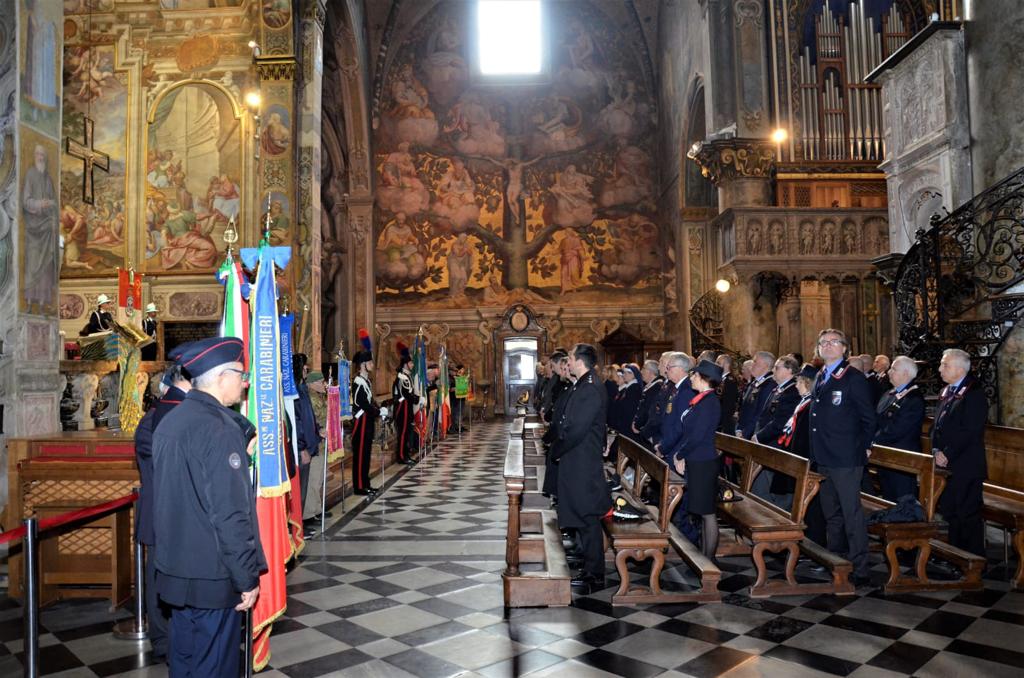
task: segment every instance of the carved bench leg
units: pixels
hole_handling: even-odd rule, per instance
[[[653,561],[650,574],[649,588],[651,593],[659,596],[662,592],[660,585],[660,574],[663,568],[665,560],[665,555],[663,551],[659,549],[648,549],[644,551],[645,557],[650,557]]]
[[[931,547],[930,543],[926,542],[920,546],[915,564],[915,569],[917,577],[920,581],[927,581],[928,579],[926,568],[931,552]]]
[[[630,589],[630,573],[627,566],[627,561],[631,556],[638,559],[640,554],[638,550],[634,549],[622,549],[617,552],[615,558],[616,569],[620,577],[620,585],[615,595],[618,596],[623,596],[627,595]]]
[[[751,587],[751,595],[765,586],[768,580],[768,576],[764,557],[764,553],[768,548],[768,543],[756,543],[753,547],[751,556],[756,568],[757,576],[755,583]]]
[[[797,544],[793,542],[787,542],[781,546],[788,551],[785,569],[785,577],[787,582],[793,586],[799,585],[795,578],[795,571],[799,557],[799,548]]]

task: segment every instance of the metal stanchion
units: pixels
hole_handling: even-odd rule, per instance
[[[321,499],[321,531],[320,535],[322,539],[325,530],[326,518],[326,500],[327,486],[328,460],[329,452],[325,443],[323,453],[323,477]]]
[[[245,678],[253,678],[253,609],[249,608],[245,613],[245,651],[244,655],[245,659],[244,673],[243,674]]]
[[[23,521],[26,532],[23,543],[26,576],[25,589],[25,597],[23,614],[25,643],[24,674],[27,678],[37,678],[40,674],[39,639],[39,574],[38,551],[38,518],[32,517]]]
[[[144,615],[145,586],[144,582],[145,577],[143,545],[136,538],[134,547],[135,565],[135,594],[133,618],[116,623],[113,628],[112,633],[114,638],[122,640],[140,641],[148,638],[148,628],[146,619]]]

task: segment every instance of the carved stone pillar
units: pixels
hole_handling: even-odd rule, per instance
[[[749,207],[772,206],[774,202],[771,187],[771,175],[775,159],[775,151],[773,145],[765,140],[744,138],[731,138],[701,143],[688,156],[700,165],[703,175],[712,181],[718,189],[719,207],[720,212],[733,207]]]
[[[61,134],[61,49],[45,66],[51,72],[34,74],[53,85],[53,89],[31,97],[25,45],[29,21],[48,23],[55,29],[55,44],[63,43],[63,21],[60,3],[36,3],[33,17],[23,2],[8,4],[10,11],[0,13],[0,64],[0,102],[21,101],[19,109],[0,124],[0,343],[0,405],[3,411],[0,432],[0,509],[6,506],[8,494],[6,438],[59,432],[59,402],[64,381],[57,370],[62,344],[58,332],[58,281],[61,256],[59,233]]]
[[[358,328],[373,329],[375,320],[375,289],[373,211],[372,197],[362,199],[350,199],[348,206],[349,226],[349,251],[348,259],[351,264],[348,268],[348,288],[351,292],[351,302],[349,306],[350,318],[348,335],[354,337]]]
[[[800,348],[806,358],[813,356],[813,352],[816,345],[818,333],[823,329],[832,327],[831,300],[831,293],[827,283],[813,280],[805,280],[800,282],[799,303],[801,323]]]
[[[298,191],[298,210],[300,231],[306,233],[306,242],[300,244],[299,250],[306,258],[308,269],[308,285],[298,291],[300,296],[305,295],[309,300],[309,331],[307,345],[302,347],[310,358],[314,369],[319,369],[324,349],[329,353],[336,347],[324,347],[322,340],[321,294],[322,290],[321,172],[321,126],[323,67],[323,33],[326,14],[324,0],[309,0],[303,13],[301,27],[301,81],[298,142],[299,146]]]

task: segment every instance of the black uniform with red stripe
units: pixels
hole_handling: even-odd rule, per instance
[[[414,406],[417,400],[412,387],[412,382],[405,370],[400,370],[396,376],[392,386],[392,396],[395,409],[395,421],[397,440],[397,450],[401,461],[408,461],[414,459],[418,448],[418,439],[414,427]]]
[[[354,486],[357,491],[370,489],[370,471],[372,455],[372,448],[375,432],[375,423],[380,411],[378,404],[374,400],[371,386],[366,377],[361,374],[355,377],[352,391],[354,424],[352,429],[353,469],[353,480]]]

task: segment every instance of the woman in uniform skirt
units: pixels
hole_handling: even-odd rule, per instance
[[[719,469],[719,460],[715,442],[716,432],[720,422],[721,408],[718,396],[715,390],[722,380],[722,367],[703,359],[691,374],[691,386],[698,392],[690,400],[687,407],[681,414],[683,432],[680,442],[672,453],[676,471],[686,477],[687,511],[702,517],[702,553],[714,562],[719,538],[719,532],[716,514],[716,505]]]

